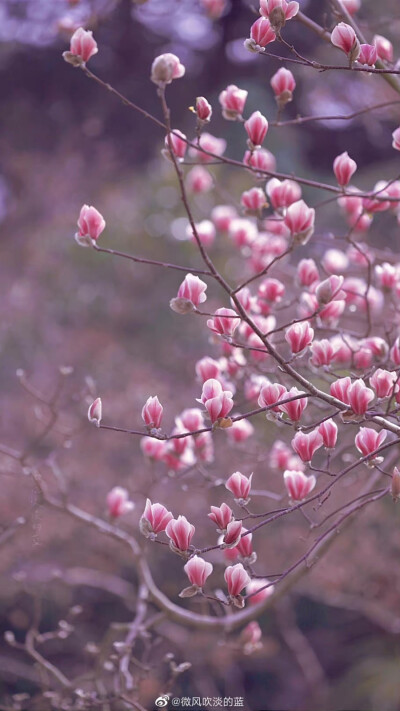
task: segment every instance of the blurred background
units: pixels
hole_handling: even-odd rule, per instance
[[[182,407],[194,407],[200,390],[194,379],[194,363],[204,355],[219,356],[194,318],[183,321],[168,306],[181,281],[180,274],[144,266],[79,248],[73,238],[80,209],[83,203],[95,205],[108,222],[101,244],[135,254],[202,268],[193,244],[179,240],[186,222],[171,167],[160,155],[164,138],[158,129],[61,59],[72,31],[80,25],[92,29],[100,48],[89,67],[128,97],[161,119],[155,87],[149,80],[151,61],[160,53],[173,50],[186,66],[186,77],[167,89],[174,127],[194,136],[194,115],[187,109],[203,94],[215,108],[210,132],[228,139],[228,155],[241,160],[245,147],[243,127],[220,116],[218,93],[232,82],[249,91],[247,113],[257,109],[273,120],[277,108],[268,82],[281,63],[248,53],[242,45],[255,18],[255,3],[232,0],[221,18],[213,22],[195,0],[151,0],[142,6],[127,0],[1,0],[0,9],[0,212],[2,257],[0,263],[1,443],[17,450],[27,450],[27,462],[39,462],[52,490],[62,480],[70,500],[96,515],[105,515],[105,496],[113,485],[126,486],[137,508],[121,525],[134,532],[147,496],[185,514],[193,523],[201,522],[209,503],[220,503],[224,494],[194,479],[175,483],[164,469],[144,461],[137,438],[89,428],[86,418],[87,402],[101,394],[107,423],[140,428],[140,410],[147,397],[157,393],[165,408],[167,430]],[[150,709],[167,675],[166,651],[194,665],[177,680],[174,696],[244,696],[246,709],[279,711],[305,709],[395,711],[400,708],[399,513],[389,500],[369,509],[287,598],[260,620],[264,645],[251,656],[244,655],[235,635],[223,639],[171,626],[154,653],[154,666],[141,685],[141,703]],[[36,619],[44,633],[65,620],[74,627],[70,635],[47,642],[46,656],[72,677],[102,664],[99,652],[111,622],[128,622],[133,615],[136,577],[127,551],[38,503],[32,483],[8,457],[1,457],[0,521],[4,533],[17,517],[27,518],[10,536],[1,535],[0,631],[12,630],[18,642]],[[370,189],[377,180],[394,177],[400,168],[387,136],[400,122],[399,106],[346,121],[310,123],[298,128],[270,128],[266,147],[276,156],[278,170],[330,183],[333,157],[348,149],[360,167],[358,187]],[[395,94],[384,81],[358,76],[345,83],[341,73],[319,75],[295,66],[297,89],[284,117],[351,112],[369,104],[393,100]],[[38,709],[63,708],[42,695],[43,681],[25,654],[0,641],[0,708]],[[219,187],[193,200],[195,217],[203,220],[219,202],[238,204],[241,192],[252,185],[250,175],[218,168],[211,169]],[[300,517],[288,527],[276,525],[258,543],[259,556],[273,571],[293,556],[305,529]],[[363,1],[359,22],[396,42],[400,26],[397,0]],[[182,584],[181,561],[149,546],[149,560],[156,579],[175,601]],[[232,453],[223,432],[218,432],[213,476],[225,479],[233,470],[252,467],[246,448]],[[285,27],[285,37],[309,57],[332,61],[332,50],[295,21]],[[313,247],[316,259],[346,227],[333,206],[329,205],[318,213],[318,241]],[[370,244],[397,248],[399,234],[386,214],[375,223],[368,237]],[[262,482],[274,436],[264,422],[256,423],[258,436],[256,477]],[[227,276],[240,275],[241,265],[223,242],[216,245],[212,256]],[[332,22],[328,1],[301,2],[302,9],[321,24]],[[58,427],[37,440],[52,412],[39,398],[57,395]],[[213,284],[209,284],[209,309],[226,304]],[[304,198],[311,206],[329,195],[304,190]],[[213,541],[211,526],[204,535],[204,546]]]

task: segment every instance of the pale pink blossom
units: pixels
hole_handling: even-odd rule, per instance
[[[88,418],[89,422],[94,423],[98,428],[101,422],[102,416],[102,403],[101,398],[97,397],[91,404],[88,409]]]
[[[184,570],[191,584],[200,589],[202,589],[207,579],[213,571],[213,565],[196,555],[191,558],[188,561],[184,566]]]
[[[373,67],[378,59],[378,55],[376,45],[372,44],[360,44],[360,53],[357,61],[361,64]]]
[[[179,287],[177,294],[177,299],[184,300],[196,308],[206,301],[206,294],[207,284],[200,279],[199,277],[189,273]]]
[[[213,438],[211,432],[207,431],[196,436],[194,445],[195,449],[195,454],[198,461],[208,464],[212,463],[214,460],[214,447]]]
[[[105,229],[106,223],[100,212],[94,206],[83,205],[77,222],[79,229],[75,236],[76,241],[83,246],[87,246],[96,242],[103,231]]]
[[[237,211],[233,206],[225,205],[217,205],[211,212],[211,218],[217,230],[224,232],[228,231],[231,223],[237,216]]]
[[[332,327],[336,326],[338,322],[340,317],[343,313],[345,309],[346,302],[343,298],[338,300],[333,300],[322,309],[319,313],[319,318],[321,322],[325,325]]]
[[[240,323],[240,318],[233,309],[225,308],[220,308],[215,311],[213,318],[207,320],[207,327],[212,331],[217,334],[231,339]]]
[[[223,544],[230,548],[235,548],[240,540],[242,528],[242,521],[231,520],[227,525],[225,534],[223,538]]]
[[[187,144],[186,135],[179,130],[175,129],[165,137],[165,146],[168,156],[168,149],[171,150],[175,157],[178,162],[182,162],[185,156],[187,148]]]
[[[361,0],[342,0],[342,4],[350,15],[352,16],[353,15],[360,9],[361,5]]]
[[[321,341],[315,341],[311,344],[310,348],[312,355],[310,363],[316,367],[329,366],[333,360],[336,352],[333,345],[330,341],[326,339],[322,339]]]
[[[163,412],[163,408],[157,396],[150,396],[146,402],[142,410],[142,418],[146,426],[151,429],[155,428],[156,429],[160,428],[162,419]]]
[[[252,542],[252,534],[247,532],[246,528],[242,527],[241,534],[239,541],[236,547],[240,554],[242,558],[248,558],[252,557],[253,553]]]
[[[371,428],[365,427],[361,427],[355,438],[355,443],[356,447],[362,456],[366,456],[374,452],[382,445],[386,438],[387,432],[382,429],[379,433]]]
[[[200,149],[190,147],[189,152],[190,156],[203,163],[212,162],[216,157],[220,157],[224,152],[226,148],[226,139],[218,138],[206,132],[205,132],[200,135],[199,143]]]
[[[98,51],[98,47],[91,31],[87,31],[80,27],[72,35],[70,42],[70,48],[69,52],[64,52],[63,56],[66,61],[76,66],[87,63],[91,57],[95,55]]]
[[[196,115],[200,122],[205,123],[210,121],[212,114],[212,107],[205,97],[200,96],[196,98],[195,111]]]
[[[159,533],[165,530],[168,524],[173,518],[173,514],[167,510],[165,506],[159,503],[153,503],[147,498],[145,508],[140,521],[140,527],[141,531],[144,535],[155,534]]]
[[[133,510],[134,506],[133,502],[129,500],[129,495],[126,489],[116,486],[108,493],[106,498],[108,514],[113,518],[117,518]]]
[[[267,18],[259,17],[252,25],[250,29],[250,38],[245,42],[245,46],[251,51],[259,51],[265,48],[270,43],[276,40],[276,34],[270,22]]]
[[[170,83],[175,79],[181,78],[185,73],[185,67],[180,62],[179,58],[175,55],[171,53],[166,53],[156,57],[152,63],[151,72],[151,80],[155,83],[162,87]]]
[[[297,432],[291,442],[293,448],[303,462],[310,462],[314,454],[323,444],[323,440],[322,436],[317,429],[307,433],[300,431]]]
[[[267,184],[266,189],[270,202],[274,210],[282,210],[299,201],[301,197],[301,187],[295,181],[287,179],[280,182],[277,178],[272,178]]]
[[[262,282],[258,289],[258,297],[263,300],[270,302],[271,304],[276,303],[280,303],[285,294],[285,286],[280,280],[272,278],[265,278]]]
[[[225,90],[220,93],[219,98],[219,102],[222,108],[223,117],[228,120],[235,120],[242,117],[248,93],[246,90],[240,89],[235,85],[229,85]]]
[[[285,394],[285,398],[281,399],[288,399],[292,397],[297,397],[298,399],[288,402],[279,406],[279,410],[285,413],[293,422],[297,422],[300,420],[301,416],[308,404],[308,399],[303,391],[298,390],[296,387],[293,387]],[[297,396],[304,395],[304,397]]]
[[[335,157],[333,165],[333,170],[338,183],[342,188],[348,185],[353,175],[357,169],[357,164],[349,155],[347,151]]]
[[[348,394],[349,404],[354,413],[358,415],[364,415],[368,408],[369,403],[374,399],[374,393],[371,389],[367,387],[362,379],[355,380],[349,389]]]
[[[254,171],[267,172],[274,171],[276,168],[276,161],[275,156],[271,152],[265,149],[260,148],[254,151],[246,151],[243,158],[243,163],[247,166],[251,167]]]
[[[260,111],[254,111],[251,115],[247,121],[245,121],[244,126],[249,138],[250,143],[252,148],[253,147],[261,146],[264,140],[268,130],[268,122],[266,118],[262,115]]]
[[[319,425],[318,430],[323,440],[323,444],[326,449],[333,449],[336,445],[337,442],[338,428],[336,424],[333,419],[328,419],[323,422]]]
[[[180,424],[189,432],[194,432],[204,427],[204,420],[202,412],[199,408],[189,408],[191,409],[186,409],[180,414],[179,419]]]
[[[216,235],[216,231],[213,224],[210,220],[206,219],[200,222],[195,224],[195,228],[197,236],[201,244],[203,244],[206,248],[210,247],[214,243]],[[195,243],[197,242],[190,223],[187,227],[187,236]]]
[[[332,44],[342,50],[349,58],[352,62],[358,58],[360,51],[360,45],[355,32],[351,26],[341,21],[333,30],[331,34],[331,40]]]
[[[318,269],[313,259],[302,259],[299,263],[297,267],[297,275],[300,285],[307,287],[311,286],[314,282],[319,280],[319,276]]]
[[[243,589],[249,584],[251,579],[241,563],[232,566],[228,566],[225,571],[224,576],[228,588],[228,592],[230,596],[235,597],[239,596]]]
[[[241,198],[241,203],[246,209],[247,213],[253,213],[257,214],[261,212],[263,208],[266,204],[266,197],[264,191],[260,188],[254,187],[249,190],[242,193]]]
[[[322,258],[321,263],[323,267],[328,273],[333,275],[346,270],[349,264],[349,260],[345,253],[341,250],[335,249],[328,249],[324,254]]]
[[[220,390],[222,391],[205,400],[204,406],[208,413],[212,424],[216,423],[220,420],[225,419],[233,407],[232,392],[228,391]],[[208,380],[205,385],[209,382]]]
[[[341,290],[344,280],[343,276],[332,275],[318,284],[315,289],[315,295],[320,305],[325,305],[334,300],[342,300],[346,296],[345,292]]]
[[[225,484],[226,489],[228,489],[234,496],[238,500],[242,500],[248,503],[251,484],[253,473],[248,478],[240,472],[234,472],[228,479]]]
[[[190,524],[185,516],[179,515],[177,519],[171,519],[166,526],[165,531],[168,537],[172,543],[172,547],[178,551],[185,552],[188,550],[195,531],[194,525]]]
[[[315,211],[313,208],[309,208],[302,199],[291,204],[287,209],[284,221],[295,241],[301,244],[306,244],[314,232]]]
[[[249,581],[251,582],[246,586],[246,596],[248,596],[248,600],[250,605],[260,603],[262,602],[273,594],[275,588],[270,582],[270,581],[264,578],[260,578]]]
[[[252,621],[243,629],[240,635],[239,641],[243,648],[243,653],[247,655],[251,654],[262,647],[261,639],[262,637],[262,632],[258,622]],[[252,598],[249,599],[251,605]]]
[[[393,62],[393,56],[394,56],[392,43],[385,37],[377,34],[373,38],[373,42],[376,48],[378,56],[381,60],[389,62]]]
[[[275,405],[281,400],[287,398],[287,390],[285,386],[281,384],[277,383],[265,383],[261,388],[259,392],[258,403],[260,407],[270,407],[271,405]],[[274,412],[279,412],[280,408],[278,407],[272,408]]]
[[[285,22],[293,18],[299,12],[299,3],[294,0],[260,0],[260,14],[270,20],[272,26],[278,30],[284,26]]]
[[[307,320],[303,322],[294,324],[287,328],[285,332],[285,339],[289,345],[293,354],[297,354],[300,353],[311,344],[314,336],[314,331]]]
[[[256,240],[258,233],[256,225],[251,220],[238,218],[232,220],[229,227],[229,236],[238,248],[241,248],[249,246]],[[263,198],[265,203],[265,197]]]
[[[330,394],[338,400],[345,404],[349,405],[349,393],[351,386],[351,381],[350,377],[346,376],[335,381],[330,385]]]
[[[167,443],[164,441],[151,437],[145,437],[140,440],[140,445],[143,455],[147,457],[156,461],[161,461],[165,454]]]
[[[398,377],[397,373],[378,368],[369,379],[369,382],[371,386],[375,391],[377,398],[384,398],[392,396]]]
[[[286,470],[283,475],[285,487],[290,498],[294,502],[300,502],[304,500],[314,488],[316,484],[316,479],[314,475],[306,476],[303,471],[295,470]]]
[[[400,337],[397,337],[390,351],[390,357],[393,362],[398,366],[400,365]]]
[[[185,183],[189,191],[195,194],[201,194],[209,192],[213,188],[214,183],[213,179],[210,173],[206,169],[201,166],[194,166],[187,174]]]
[[[233,519],[233,514],[232,510],[226,503],[222,503],[220,507],[211,506],[211,513],[208,514],[208,516],[217,526],[220,531],[225,531],[228,525]]]
[[[280,470],[284,471],[289,465],[290,460],[293,455],[290,449],[287,444],[280,440],[276,440],[273,445],[270,451],[269,456],[269,463],[271,468]]]
[[[233,422],[232,426],[227,429],[227,434],[228,438],[231,443],[238,444],[246,441],[254,432],[254,428],[250,421],[244,418],[243,419]]]
[[[210,399],[220,395],[223,391],[223,388],[221,384],[216,378],[211,378],[203,383],[202,392],[201,398],[197,400],[203,404]]]
[[[227,0],[200,0],[202,6],[206,12],[209,17],[213,20],[217,20],[221,17],[224,12],[227,5]]]
[[[195,366],[196,375],[200,381],[204,383],[206,381],[212,379],[218,380],[221,372],[220,366],[219,362],[215,360],[208,356],[198,360]]]
[[[279,105],[281,106],[291,101],[296,84],[294,77],[291,71],[283,67],[281,67],[273,76],[270,81],[271,86],[273,90]]]

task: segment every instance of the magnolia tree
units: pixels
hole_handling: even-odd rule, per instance
[[[94,72],[99,48],[90,30],[77,29],[63,58],[131,109],[159,127],[162,154],[178,187],[187,220],[186,238],[193,246],[190,266],[124,253],[107,234],[106,219],[95,206],[82,205],[75,240],[82,248],[176,273],[177,288],[159,308],[171,308],[183,331],[191,318],[208,338],[209,352],[193,363],[192,396],[181,411],[152,393],[128,424],[114,423],[102,409],[101,390],[88,409],[88,421],[99,428],[139,438],[144,467],[156,463],[157,471],[168,473],[175,506],[153,496],[150,479],[145,506],[140,512],[132,494],[120,484],[107,494],[108,518],[96,517],[70,503],[61,485],[59,493],[50,493],[38,468],[29,471],[43,503],[126,545],[138,577],[134,619],[110,650],[105,670],[97,666],[97,676],[77,681],[49,662],[39,649],[44,640],[36,630],[21,644],[9,633],[8,644],[23,648],[44,670],[48,678],[47,696],[56,708],[106,708],[143,708],[140,682],[146,675],[147,651],[165,621],[218,634],[229,634],[242,652],[252,655],[262,644],[261,615],[292,588],[329,549],[339,533],[345,537],[354,517],[380,500],[400,497],[400,472],[396,467],[400,438],[400,339],[398,332],[400,273],[396,255],[373,244],[368,231],[383,218],[395,233],[400,223],[400,175],[393,175],[361,189],[351,147],[334,159],[330,183],[279,171],[279,158],[268,149],[268,128],[296,127],[300,142],[302,124],[311,121],[345,121],[358,114],[284,117],[296,89],[296,72],[308,70],[321,83],[328,72],[340,73],[351,88],[355,76],[362,77],[370,91],[386,82],[392,99],[362,107],[357,113],[373,112],[399,102],[400,74],[390,41],[368,29],[365,37],[357,21],[361,0],[330,0],[324,28],[303,13],[295,0],[261,0],[257,20],[249,12],[245,46],[261,63],[274,56],[281,62],[270,83],[277,107],[276,117],[247,111],[248,92],[232,83],[219,94],[219,106],[194,93],[192,132],[187,136],[179,129],[180,117],[171,113],[168,94],[171,83],[191,80],[178,56],[168,53],[155,57],[147,73],[159,100],[160,112],[153,116]],[[304,56],[286,38],[289,23],[300,23],[305,36],[314,32],[329,47],[329,65]],[[302,532],[285,551],[279,571],[272,570],[262,541],[278,546],[275,526],[295,519]],[[230,158],[228,141],[212,134],[213,114],[236,124],[237,140],[243,143],[243,160]],[[241,170],[248,189],[229,201],[218,201],[218,179]],[[170,659],[170,675],[156,688],[157,705],[167,705],[178,678],[191,665]],[[334,205],[337,218],[330,226],[331,246],[321,253],[319,217],[326,203]],[[165,585],[155,583],[153,566],[161,557],[167,570],[170,559],[179,560],[181,574]],[[240,471],[224,470],[214,460],[217,449],[241,452]],[[191,483],[201,481],[208,496],[198,500],[197,525],[193,526],[188,513]],[[225,0],[201,0],[205,11],[216,21],[225,11]],[[197,196],[214,193],[212,212],[199,214]],[[217,268],[213,254],[217,246],[238,266]],[[385,140],[400,151],[400,127],[394,125]],[[164,410],[176,422],[171,430],[164,425]],[[207,289],[214,288],[213,307],[207,309]],[[264,452],[259,467],[253,453]],[[7,453],[25,465],[18,452]],[[245,700],[233,699],[231,705],[246,705]]]

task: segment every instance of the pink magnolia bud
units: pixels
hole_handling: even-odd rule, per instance
[[[281,211],[301,199],[301,188],[295,181],[289,180],[280,181],[275,178],[273,178],[267,183],[266,190],[272,206],[277,211]]]
[[[349,391],[351,387],[351,381],[350,377],[346,376],[335,381],[330,385],[330,394],[337,399],[342,402],[348,405],[349,403]]]
[[[398,127],[392,134],[392,147],[396,150],[400,150],[400,127]]]
[[[171,83],[174,79],[181,78],[185,73],[185,67],[180,62],[179,58],[175,55],[171,53],[165,53],[155,58],[152,64],[151,71],[151,81],[161,87]]]
[[[331,275],[329,278],[321,282],[318,285],[315,290],[315,294],[319,304],[323,305],[328,303],[335,299],[338,300],[345,298],[345,292],[341,290],[344,280],[344,276]]]
[[[215,311],[213,318],[207,320],[207,327],[215,333],[225,337],[231,339],[240,323],[240,319],[233,309],[225,308],[220,308]]]
[[[347,151],[346,151],[335,158],[333,165],[333,170],[338,183],[342,188],[348,185],[353,175],[357,169],[357,164],[354,160],[350,158]]]
[[[129,500],[129,495],[126,489],[117,486],[112,489],[107,495],[106,502],[107,500],[107,507],[109,516],[115,518],[119,517],[131,511],[134,507],[134,503]]]
[[[388,263],[384,263],[381,265],[377,265],[375,268],[375,272],[379,286],[384,289],[389,291],[396,287],[399,281],[400,275],[399,271],[398,266],[394,266]]]
[[[290,449],[284,442],[280,440],[276,440],[273,445],[269,457],[269,463],[271,468],[280,470],[284,471],[288,467],[290,459],[293,455]]]
[[[319,312],[319,318],[323,324],[332,327],[336,326],[340,317],[344,311],[346,304],[346,300],[335,300],[331,302]]]
[[[247,166],[252,168],[256,171],[261,171],[268,172],[276,170],[276,160],[273,154],[269,151],[265,149],[259,149],[255,151],[246,151],[243,159],[243,163]]]
[[[376,358],[386,358],[388,351],[388,347],[386,342],[383,338],[377,337],[372,337],[365,339],[364,343],[366,347],[370,348]]]
[[[223,543],[226,547],[231,548],[235,548],[240,540],[242,528],[242,521],[231,520],[228,524],[226,528],[226,532],[223,539]]]
[[[157,396],[150,396],[147,400],[142,410],[142,418],[146,426],[150,429],[159,429],[161,425],[162,418],[163,412],[163,408]]]
[[[233,219],[237,218],[237,212],[235,208],[231,206],[227,205],[221,205],[214,207],[211,213],[211,218],[217,230],[223,232],[227,232]]]
[[[275,588],[267,579],[263,578],[259,578],[256,580],[251,580],[249,584],[246,587],[246,596],[248,597],[248,601],[250,605],[255,604],[262,602],[273,594]]]
[[[239,596],[243,589],[250,583],[251,579],[241,563],[232,566],[228,566],[225,571],[224,576],[228,588],[228,592],[230,596],[235,597]]]
[[[263,51],[265,47],[276,39],[276,35],[274,30],[271,26],[270,20],[261,17],[252,24],[250,31],[250,38],[245,41],[244,46],[250,51],[256,52]]]
[[[300,353],[311,344],[314,336],[314,331],[307,320],[305,322],[294,324],[285,330],[285,339],[288,343],[293,354],[297,354]]]
[[[241,534],[239,541],[236,547],[240,554],[242,558],[252,558],[252,556],[254,561],[255,555],[253,554],[252,541],[252,534],[247,532],[246,528],[242,527]]]
[[[369,379],[369,382],[371,386],[375,391],[377,398],[384,398],[392,396],[398,377],[397,373],[378,368]]]
[[[161,503],[151,503],[150,499],[147,499],[145,508],[140,521],[140,527],[141,533],[147,537],[151,537],[151,534],[156,534],[165,530],[169,522],[173,519],[173,515]]]
[[[75,235],[76,242],[82,246],[90,246],[95,243],[105,228],[106,224],[102,215],[93,206],[83,205],[81,209],[79,218],[77,222],[79,230]]]
[[[285,293],[285,287],[283,283],[277,279],[271,278],[265,278],[261,284],[258,289],[258,297],[271,303],[279,303],[282,299]]]
[[[245,129],[248,135],[251,146],[249,147],[254,147],[261,146],[264,140],[268,130],[268,122],[266,118],[262,115],[260,111],[255,111],[244,124]]]
[[[349,57],[350,61],[354,61],[358,58],[360,51],[360,45],[355,32],[351,26],[341,21],[333,30],[331,34],[331,40],[332,44],[340,49]]]
[[[352,16],[360,9],[361,5],[361,0],[342,0],[342,4],[350,15]]]
[[[210,19],[214,20],[218,20],[222,15],[227,5],[227,0],[201,0],[201,5],[205,10]]]
[[[253,474],[247,477],[240,472],[235,472],[230,476],[226,482],[225,487],[227,489],[234,495],[235,499],[244,503],[247,504],[249,500],[249,495],[251,487],[251,483]]]
[[[165,155],[169,156],[169,150],[171,150],[175,157],[178,162],[182,162],[184,159],[186,153],[187,147],[186,135],[180,131],[175,129],[174,131],[168,134],[165,138],[165,147],[166,151]]]
[[[260,188],[255,187],[251,189],[242,193],[241,198],[241,204],[245,207],[247,212],[251,214],[259,214],[266,205],[266,197],[264,191]]]
[[[378,58],[377,50],[375,45],[365,44],[360,44],[360,53],[357,61],[361,64],[373,67],[375,64]]]
[[[170,546],[175,552],[177,551],[186,552],[189,547],[195,531],[195,527],[189,523],[185,516],[179,515],[177,519],[171,519],[168,523],[165,529],[166,534],[170,540]]]
[[[200,409],[196,408],[192,408],[190,409],[186,409],[181,413],[179,417],[179,421],[186,430],[190,432],[194,432],[204,427],[204,422],[203,415]]]
[[[364,370],[368,368],[372,365],[373,359],[373,355],[372,351],[368,348],[364,347],[360,347],[360,349],[356,351],[353,355],[353,361],[354,367],[360,370]]]
[[[293,92],[296,86],[296,83],[292,72],[283,67],[281,67],[273,76],[270,81],[271,86],[273,90],[279,107],[285,106],[288,102],[292,101],[293,96]]]
[[[239,89],[236,85],[229,85],[225,90],[220,93],[219,100],[222,110],[223,117],[228,120],[235,120],[241,117],[243,113],[248,94],[246,90]]]
[[[220,368],[220,364],[215,360],[207,356],[196,362],[195,368],[196,374],[199,380],[204,383],[206,381],[212,379],[218,380],[221,372]]]
[[[224,420],[232,409],[233,407],[232,393],[229,391],[222,391],[222,393],[212,398],[207,400],[204,404],[213,425],[221,420]]]
[[[262,632],[258,622],[254,621],[248,624],[242,631],[239,638],[239,642],[243,649],[243,653],[246,655],[250,655],[262,647],[261,639],[262,637]],[[250,605],[252,601],[252,598],[249,599]]]
[[[394,343],[390,351],[390,357],[391,359],[397,366],[400,365],[400,337],[398,337]]]
[[[206,169],[201,166],[194,166],[188,173],[186,177],[185,183],[188,190],[195,194],[201,194],[209,192],[212,188],[214,184],[213,179],[211,175]]]
[[[200,96],[196,98],[196,105],[195,112],[200,122],[205,123],[210,121],[212,114],[212,107],[205,97]]]
[[[226,140],[218,138],[204,131],[200,137],[199,142],[199,149],[192,147],[189,150],[190,156],[202,163],[208,163],[214,161],[215,156],[222,156],[226,148]]]
[[[195,554],[184,566],[184,570],[188,577],[191,584],[201,589],[202,589],[207,579],[213,571],[213,567],[211,563],[206,561]]]
[[[364,456],[366,456],[374,452],[382,445],[385,440],[387,435],[386,431],[377,432],[371,428],[365,427],[361,427],[355,438],[355,445],[359,452]]]
[[[273,384],[269,383],[262,386],[260,390],[258,399],[258,403],[260,407],[268,407],[277,404],[281,400],[287,398],[287,390],[285,386],[278,383]],[[277,407],[272,408],[274,412],[279,412],[281,408]]]
[[[338,428],[336,424],[332,419],[328,419],[323,422],[319,425],[318,430],[323,440],[323,444],[326,449],[333,449],[336,445],[338,432]]]
[[[322,258],[321,263],[324,269],[330,274],[334,275],[338,273],[347,269],[349,262],[347,255],[343,251],[336,249],[328,249],[324,254]]]
[[[364,415],[368,408],[369,403],[374,399],[374,392],[366,386],[362,379],[355,380],[349,389],[348,394],[349,404],[354,413],[358,415]]]
[[[397,501],[400,497],[400,472],[397,467],[394,467],[392,476],[391,489],[391,494],[394,501]]]
[[[303,245],[307,243],[314,231],[315,210],[313,208],[309,208],[303,200],[299,200],[288,207],[284,220],[284,222],[289,229],[294,240],[298,243]]]
[[[378,56],[381,60],[389,62],[393,62],[393,46],[391,42],[385,37],[380,35],[376,35],[372,38],[376,48]]]
[[[258,234],[256,225],[248,219],[242,219],[238,218],[231,221],[229,229],[229,236],[234,242],[237,247],[240,248],[251,246],[256,239]]]
[[[213,224],[210,220],[203,220],[200,222],[195,224],[196,233],[201,244],[202,244],[207,248],[211,246],[214,243],[216,234],[215,228]],[[193,233],[191,225],[187,225],[187,234],[190,239],[195,243],[197,242]]]
[[[300,502],[304,500],[314,488],[316,484],[316,479],[314,475],[306,476],[301,470],[286,470],[283,475],[284,479],[284,484],[291,501],[296,502]]]
[[[310,348],[312,353],[312,356],[310,360],[311,364],[316,367],[329,366],[334,359],[335,351],[334,347],[331,342],[326,339],[319,341],[315,341],[312,343]]]
[[[299,12],[299,3],[293,0],[260,0],[260,14],[270,20],[271,24],[276,30],[280,30],[284,25],[286,21],[291,19]]]
[[[212,463],[214,460],[214,447],[213,440],[211,432],[207,431],[203,433],[196,436],[195,441],[195,454],[198,461],[208,464]]]
[[[207,298],[205,292],[208,286],[200,278],[189,273],[181,284],[178,290],[177,297],[170,301],[170,308],[178,313],[188,313],[188,312],[198,308],[200,304],[204,302]]]
[[[70,42],[70,48],[69,52],[64,52],[63,57],[67,62],[73,64],[74,66],[78,66],[86,64],[92,56],[98,52],[98,47],[91,31],[87,31],[80,27],[72,35]]]
[[[300,419],[303,412],[308,404],[308,397],[302,397],[300,398],[286,403],[279,406],[279,410],[287,414],[290,420],[297,423]],[[299,390],[295,387],[292,387],[286,394],[284,399],[306,394]]]
[[[302,259],[299,263],[297,269],[297,275],[300,285],[307,287],[311,286],[315,281],[319,280],[319,276],[318,269],[313,259]]]
[[[254,428],[250,421],[242,419],[232,423],[232,427],[227,430],[227,435],[230,442],[234,444],[238,444],[243,442],[247,440],[254,432]]]
[[[198,401],[204,404],[210,399],[220,395],[223,390],[221,383],[215,378],[211,378],[204,382],[202,389],[202,393],[201,397]]]
[[[317,429],[305,434],[302,430],[297,432],[291,442],[293,448],[303,462],[310,462],[314,454],[323,444],[323,440],[321,435]]]
[[[232,510],[226,503],[222,503],[220,507],[211,506],[211,513],[208,514],[208,516],[217,526],[220,531],[225,531],[228,525],[233,519],[233,514]]]
[[[163,441],[150,437],[143,437],[140,442],[140,446],[143,454],[147,457],[156,461],[161,461],[165,454],[167,443]]]
[[[102,416],[102,403],[101,398],[96,398],[93,403],[89,406],[88,413],[88,419],[90,423],[95,423],[98,428],[101,422]]]

